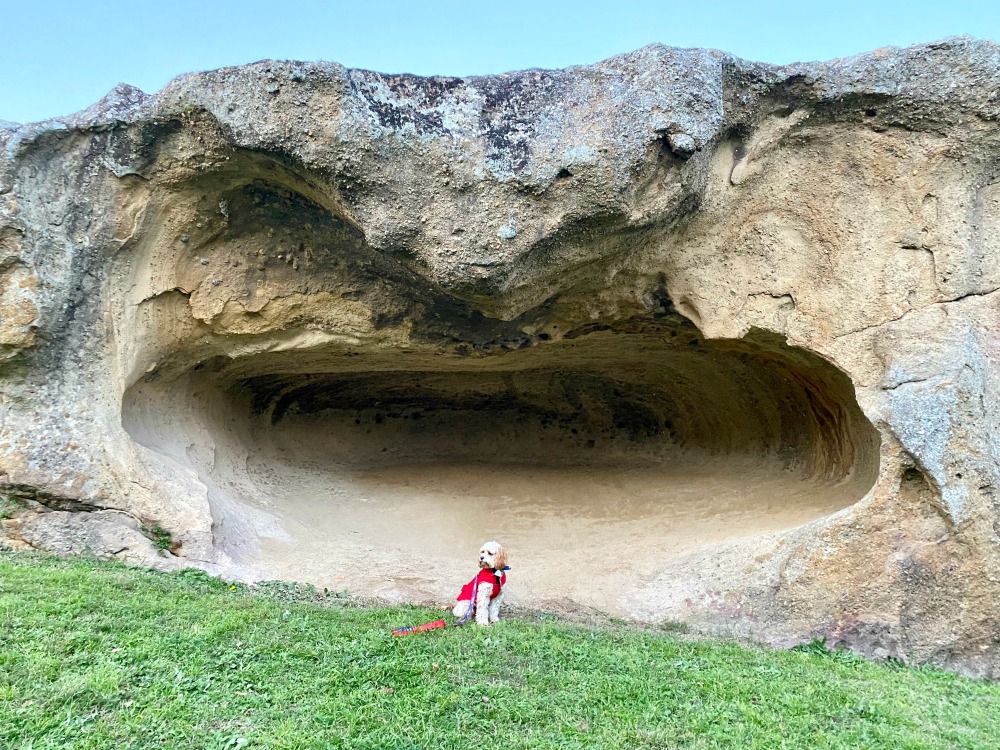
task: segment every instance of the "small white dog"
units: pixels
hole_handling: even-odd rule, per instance
[[[454,616],[460,619],[460,623],[465,622],[474,612],[477,624],[487,626],[499,620],[499,612],[505,595],[507,562],[507,554],[504,548],[494,540],[484,544],[479,552],[479,563],[480,571],[475,578],[463,587],[457,598],[457,602],[453,609]]]

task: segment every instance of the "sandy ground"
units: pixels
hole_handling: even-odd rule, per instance
[[[464,463],[401,464],[381,469],[351,470],[304,462],[284,463],[269,455],[268,461],[247,461],[259,509],[274,518],[271,524],[254,523],[258,536],[248,545],[244,530],[234,528],[236,557],[247,569],[266,570],[269,578],[305,581],[322,587],[395,601],[448,602],[476,571],[476,554],[482,541],[499,539],[510,551],[509,598],[514,605],[561,610],[592,609],[614,616],[631,615],[624,603],[646,583],[663,574],[680,555],[709,545],[791,528],[835,512],[857,498],[845,498],[843,488],[816,485],[773,467],[741,468],[718,459],[671,466],[620,468],[565,467]],[[225,546],[226,528],[216,530]]]

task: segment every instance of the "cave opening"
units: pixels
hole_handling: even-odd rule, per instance
[[[433,347],[363,349],[331,344],[204,359],[170,376],[141,379],[125,394],[123,420],[136,442],[195,468],[210,491],[216,544],[250,577],[290,579],[392,599],[442,600],[461,582],[480,543],[495,536],[510,548],[522,603],[546,606],[565,601],[614,613],[620,597],[669,567],[679,556],[726,541],[787,530],[834,513],[862,499],[877,477],[879,437],[858,406],[850,378],[819,357],[762,332],[738,341],[706,341],[688,328],[625,332],[596,328],[588,334],[479,356]]]

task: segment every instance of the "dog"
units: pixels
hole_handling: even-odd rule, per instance
[[[474,612],[477,625],[488,626],[498,621],[500,609],[505,595],[507,562],[507,554],[504,548],[494,540],[484,544],[479,551],[479,563],[480,571],[474,579],[464,586],[457,597],[453,612],[454,616],[464,623]]]

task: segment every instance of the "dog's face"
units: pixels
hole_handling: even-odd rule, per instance
[[[502,546],[495,541],[491,541],[484,544],[479,552],[479,564],[481,568],[497,569],[501,569],[505,567],[507,563],[507,557],[506,552]]]

